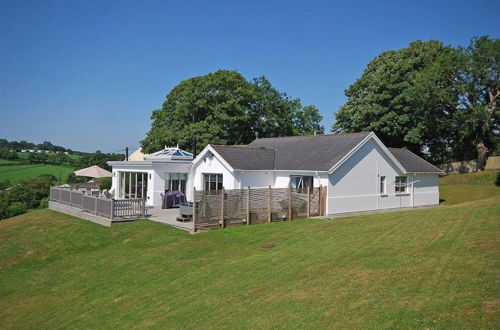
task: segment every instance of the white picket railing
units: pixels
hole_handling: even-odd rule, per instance
[[[62,204],[81,209],[86,212],[90,213],[113,220],[145,218],[146,214],[145,199],[133,199],[117,200],[92,196],[83,193],[83,192],[66,188],[52,187],[50,189],[50,200]]]

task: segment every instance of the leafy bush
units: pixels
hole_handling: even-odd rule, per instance
[[[40,207],[45,207],[48,203],[50,187],[58,181],[53,175],[43,174],[35,178],[22,180],[21,179],[20,183],[7,190],[0,191],[0,219],[11,217],[23,213],[29,209],[34,209]]]
[[[3,180],[1,181],[0,182],[0,191],[4,190],[11,186],[11,184],[9,180]]]
[[[100,183],[99,188],[101,191],[104,190],[110,190],[112,185],[112,179],[110,178],[102,178],[101,180],[100,178]]]
[[[40,204],[38,208],[42,209],[44,208],[48,208],[49,202],[49,197],[47,197],[43,198],[40,202]]]
[[[22,214],[26,212],[27,208],[25,204],[21,202],[15,202],[7,207],[7,217],[11,217]]]
[[[73,172],[69,174],[66,180],[67,185],[68,184],[75,183],[79,183],[88,182],[90,178],[81,176],[76,176]]]

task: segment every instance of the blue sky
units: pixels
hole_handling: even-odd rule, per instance
[[[487,35],[499,38],[500,25],[497,14],[500,10],[500,1],[241,1],[13,1],[0,0],[0,138],[41,142],[45,140],[77,150],[112,152],[128,147],[137,147],[149,129],[151,111],[160,107],[169,91],[183,79],[221,69],[236,69],[248,78],[264,75],[280,90],[301,99],[303,104],[316,104],[324,117],[323,123],[328,132],[334,120],[334,113],[345,101],[344,91],[362,72],[367,63],[382,51],[404,47],[414,40],[436,39],[452,45],[467,45],[472,36]]]

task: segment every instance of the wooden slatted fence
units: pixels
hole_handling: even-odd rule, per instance
[[[193,205],[194,209],[194,215],[193,230],[204,230],[216,227],[223,227],[235,225],[245,225],[269,222],[290,220],[315,216],[324,215],[324,210],[326,190],[320,186],[297,190],[290,188],[251,188],[214,191],[194,191]]]

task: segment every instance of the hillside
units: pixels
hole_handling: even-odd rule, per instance
[[[237,227],[193,235],[156,223],[145,221],[123,224],[108,228],[48,210],[36,211],[0,222],[0,322],[3,328],[114,328],[146,327],[165,328],[342,328],[497,328],[500,315],[498,277],[499,269],[500,189],[490,184],[475,184],[489,191],[484,198],[461,203],[456,195],[461,193],[465,183],[441,185],[444,205],[436,208],[343,218],[332,221],[306,219],[297,221]],[[260,248],[267,243],[278,244],[273,250]]]
[[[0,181],[5,180],[9,180],[11,184],[16,184],[22,179],[27,179],[36,177],[42,174],[49,174],[53,175],[58,179],[60,184],[64,183],[67,177],[70,173],[74,171],[74,168],[65,166],[53,165],[31,164],[33,165],[24,165],[4,166],[0,166]]]

